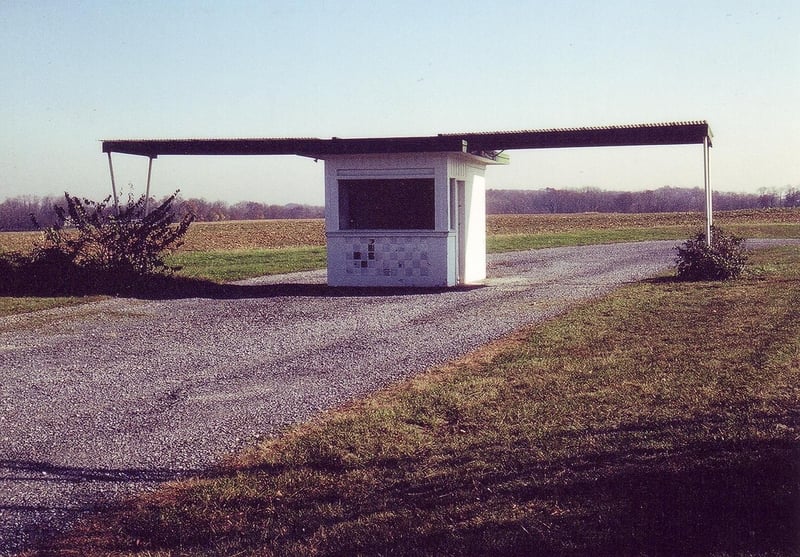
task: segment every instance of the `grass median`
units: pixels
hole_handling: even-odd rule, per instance
[[[747,278],[723,283],[680,283],[664,278],[629,285],[600,300],[586,303],[540,326],[531,327],[463,358],[302,426],[230,460],[208,475],[168,486],[134,500],[85,523],[41,554],[53,555],[327,555],[612,555],[623,554],[718,555],[796,555],[800,523],[800,247],[756,251]]]

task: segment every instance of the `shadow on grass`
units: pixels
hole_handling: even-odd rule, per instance
[[[714,430],[719,425],[700,418],[584,432],[587,438],[600,434],[609,440],[601,449],[588,450],[586,440],[568,433],[551,440],[554,445],[577,443],[567,456],[541,457],[539,451],[488,442],[472,451],[451,451],[448,458],[437,459],[435,464],[421,457],[376,462],[358,469],[365,484],[346,483],[337,488],[307,484],[299,497],[234,498],[218,504],[245,518],[241,526],[221,537],[210,527],[200,527],[196,521],[161,523],[157,512],[118,524],[141,549],[193,552],[222,543],[229,551],[267,549],[275,554],[301,554],[307,549],[321,555],[544,555],[548,556],[619,555],[796,555],[800,544],[800,447],[794,432],[800,428],[800,413],[758,416],[756,427],[768,429],[751,436],[705,435],[692,442],[698,431]],[[299,474],[304,466],[322,472],[332,481],[354,471],[347,464],[320,461],[298,465],[254,467],[253,472],[270,476]],[[336,518],[327,517],[321,509],[342,505]],[[65,540],[57,547],[66,554],[75,547]],[[492,465],[475,468],[476,457]],[[313,538],[314,548],[303,545]],[[770,439],[769,430],[779,433]]]
[[[665,555],[759,554],[794,555],[800,546],[800,528],[797,480],[799,474],[797,449],[788,444],[766,442],[738,448],[734,457],[724,447],[701,447],[697,462],[678,467],[635,466],[625,462],[614,463],[602,462],[613,455],[600,456],[594,467],[574,474],[568,466],[527,470],[535,476],[494,478],[481,486],[490,490],[513,489],[513,505],[541,508],[539,515],[533,514],[521,519],[488,520],[479,525],[458,527],[453,537],[448,536],[446,523],[422,540],[403,540],[401,554],[408,554],[415,543],[434,553],[466,555]],[[568,479],[537,486],[535,478],[544,478],[550,473],[563,474]],[[432,500],[418,498],[415,504],[423,507],[437,504],[438,490],[431,485]],[[723,455],[727,462],[714,465],[706,461]],[[380,543],[370,548],[358,547],[358,551],[380,551]]]
[[[425,554],[490,555],[662,555],[759,554],[796,555],[800,547],[800,444],[795,440],[753,440],[702,442],[663,451],[637,447],[540,462],[520,462],[511,473],[466,478],[460,486],[451,485],[445,474],[437,481],[414,485],[414,496],[407,500],[410,509],[435,509],[448,500],[457,500],[449,512],[436,513],[441,517],[453,517],[455,524],[444,522],[421,538],[396,539],[397,554],[414,554],[414,548],[422,547]],[[385,539],[376,538],[375,545],[344,548],[368,554],[386,550]],[[478,511],[459,517],[458,505],[479,500]],[[414,532],[414,513],[409,513],[409,523],[392,525],[398,531]],[[403,496],[387,490],[378,500],[392,501]],[[516,519],[510,507],[529,510]],[[502,447],[497,450],[498,463],[508,458]],[[366,515],[386,509],[366,508],[360,510]],[[682,423],[687,428],[703,427],[703,423]]]
[[[59,465],[41,461],[6,459],[0,461],[0,469],[3,473],[0,481],[4,482],[15,481],[59,483],[80,483],[92,481],[121,483],[122,482],[161,482],[197,474],[199,470],[179,473],[168,469],[115,469],[76,467]]]

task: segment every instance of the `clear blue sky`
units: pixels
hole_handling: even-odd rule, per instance
[[[110,192],[108,168],[98,140],[115,138],[388,136],[696,120],[708,120],[715,135],[710,169],[714,188],[729,191],[752,191],[800,184],[800,4],[795,0],[757,2],[692,0],[644,1],[369,1],[156,2],[0,0],[0,197],[70,193],[100,198]],[[699,146],[688,147],[513,151],[510,166],[490,168],[487,179],[491,188],[596,186],[606,189],[643,189],[665,185],[702,186],[702,152]],[[180,187],[184,196],[240,201],[323,203],[323,165],[301,157],[161,157],[154,162],[153,193],[160,196]],[[146,158],[114,156],[120,189],[141,192],[146,178]]]

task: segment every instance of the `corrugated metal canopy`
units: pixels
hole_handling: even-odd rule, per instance
[[[705,138],[711,139],[713,135],[707,122],[703,121],[689,122],[629,125],[621,126],[591,127],[559,129],[454,134],[467,142],[470,149],[487,150],[501,150],[555,148],[658,145],[702,144]]]
[[[155,157],[159,155],[296,155],[323,158],[327,155],[408,152],[465,152],[463,141],[456,137],[434,136],[430,137],[368,138],[349,139],[287,138],[211,139],[150,139],[128,140],[103,140],[103,152],[123,153]]]
[[[102,152],[132,154],[155,158],[160,155],[298,155],[324,159],[328,156],[358,154],[429,152],[464,152],[495,159],[498,151],[521,149],[696,144],[701,144],[713,137],[708,123],[703,121],[557,129],[445,134],[415,137],[353,138],[261,138],[239,139],[156,139],[102,140]]]

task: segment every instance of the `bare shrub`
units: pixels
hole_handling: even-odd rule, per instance
[[[44,295],[103,293],[118,293],[140,287],[153,277],[168,275],[173,270],[166,265],[164,258],[169,249],[179,247],[193,219],[188,214],[177,222],[173,207],[177,192],[145,215],[145,197],[135,200],[131,197],[117,212],[108,206],[110,198],[98,202],[65,194],[66,207],[54,206],[56,224],[45,229],[43,239],[30,254],[9,253],[1,256],[4,279],[0,286],[0,291],[11,293],[36,293]]]
[[[700,231],[680,246],[675,247],[678,253],[676,260],[678,278],[682,280],[725,280],[737,278],[742,274],[748,259],[744,249],[744,239],[731,234],[727,234],[720,228],[712,226],[711,245],[708,245],[705,231]]]

